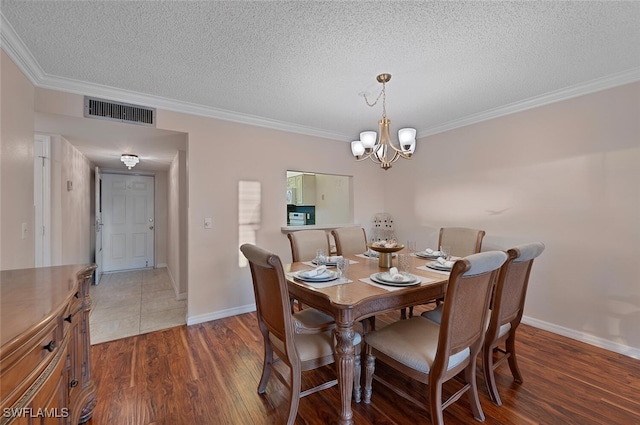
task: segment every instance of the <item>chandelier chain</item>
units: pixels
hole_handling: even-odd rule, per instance
[[[381,91],[378,95],[376,99],[373,103],[370,103],[365,92],[363,95],[365,99],[365,101],[369,107],[374,107],[378,102],[381,96],[383,97],[383,116],[386,117],[386,89],[385,91],[386,83],[382,82],[383,87]]]

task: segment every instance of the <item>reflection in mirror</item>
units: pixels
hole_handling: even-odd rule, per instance
[[[286,194],[287,210],[287,226],[303,226],[307,225],[326,226],[352,224],[353,220],[352,183],[352,176],[347,176],[295,171],[287,171],[287,190]]]

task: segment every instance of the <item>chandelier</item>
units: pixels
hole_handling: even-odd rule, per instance
[[[386,115],[386,84],[391,78],[391,74],[381,74],[377,76],[377,81],[382,84],[382,90],[374,102],[370,103],[365,94],[365,100],[368,106],[372,107],[376,105],[382,96],[382,119],[378,121],[379,135],[374,131],[365,131],[360,133],[360,139],[355,141],[351,142],[351,147],[352,153],[358,161],[369,158],[376,163],[379,163],[384,170],[391,168],[393,162],[400,158],[410,159],[415,149],[416,141],[416,130],[413,128],[403,128],[398,131],[399,149],[392,144],[390,136],[390,121]]]
[[[137,155],[131,154],[122,154],[121,157],[121,161],[127,166],[129,170],[133,167],[138,163],[139,163],[139,159]]]

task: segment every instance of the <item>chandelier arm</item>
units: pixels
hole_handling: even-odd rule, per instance
[[[395,152],[394,160],[391,161],[393,161],[397,159],[397,156],[399,156],[405,159],[409,159],[412,157],[411,156],[406,154],[400,147],[400,149],[395,147],[393,144],[389,143],[389,144],[391,147]]]
[[[358,161],[362,161],[367,159],[371,159],[372,161],[376,163],[380,163],[380,162],[374,154],[376,152],[374,151],[371,152],[367,154],[363,154],[360,158],[355,158],[357,162]]]

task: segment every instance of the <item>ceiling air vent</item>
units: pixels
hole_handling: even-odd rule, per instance
[[[84,101],[84,117],[144,125],[155,127],[155,109],[128,104],[114,102],[106,100],[85,96]]]

